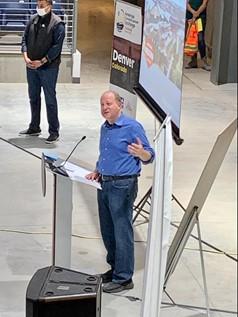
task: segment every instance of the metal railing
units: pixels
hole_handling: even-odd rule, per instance
[[[26,26],[31,16],[36,13],[36,0],[0,0],[0,52],[19,52],[21,48],[21,42],[23,33]],[[54,0],[53,3],[53,12],[59,16],[65,23],[66,30],[66,34],[63,46],[63,53],[74,53],[76,49],[76,45],[77,17],[77,0]]]

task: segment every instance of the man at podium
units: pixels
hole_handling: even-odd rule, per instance
[[[122,113],[122,105],[120,96],[115,91],[107,91],[102,94],[100,101],[101,105],[101,114],[106,120],[101,127],[99,148],[100,152],[95,171],[87,175],[86,178],[99,181],[103,190],[97,190],[97,195],[101,233],[105,247],[107,251],[107,262],[110,266],[110,270],[102,274],[103,287],[103,291],[109,293],[115,293],[134,288],[132,277],[134,272],[134,239],[132,222],[133,212],[133,205],[137,195],[138,185],[138,179],[141,169],[141,163],[146,164],[153,162],[155,154],[146,137],[144,129],[140,123],[133,119],[126,116]]]

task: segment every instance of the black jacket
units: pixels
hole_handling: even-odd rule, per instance
[[[58,37],[59,29],[59,25],[64,23],[63,22],[60,17],[59,17],[52,12],[43,17],[41,17],[37,14],[33,16],[29,21],[23,36],[22,45],[22,52],[27,52],[28,57],[32,60],[40,60],[46,56],[49,62],[43,66],[55,66],[60,64],[60,57],[63,43],[64,35],[61,31],[59,36]],[[53,58],[48,54],[51,49],[53,51]],[[57,40],[61,42],[57,44]],[[55,48],[55,55],[54,52],[54,46]],[[62,32],[62,24],[61,26],[61,30]]]

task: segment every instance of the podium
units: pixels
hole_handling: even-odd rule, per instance
[[[28,285],[26,295],[26,317],[101,317],[101,277],[96,275],[90,275],[76,271],[70,270],[71,262],[72,213],[73,208],[72,197],[73,180],[84,182],[100,189],[100,185],[84,178],[90,171],[69,163],[57,164],[54,159],[42,153],[41,162],[42,192],[44,197],[46,194],[46,169],[53,175],[53,215],[52,250],[52,265],[38,270],[33,276]]]
[[[73,189],[72,181],[67,174],[63,169],[57,168],[53,165],[54,161],[47,156],[42,153],[42,164],[41,168],[42,184],[42,192],[44,197],[46,194],[46,169],[50,171],[53,175],[53,211],[52,246],[52,265],[66,268],[70,268],[71,264],[71,248],[72,226],[72,211],[73,207],[72,200],[72,187]]]
[[[46,169],[52,174],[54,179],[53,184],[53,219],[52,242],[52,265],[66,268],[70,268],[71,264],[71,248],[72,226],[72,208],[73,210],[72,197],[73,181],[80,182],[96,188],[101,189],[99,182],[88,180],[84,177],[91,172],[91,171],[71,163],[58,159],[56,165],[56,159],[42,153],[41,161],[42,163],[41,169],[42,189],[43,196],[46,196]]]

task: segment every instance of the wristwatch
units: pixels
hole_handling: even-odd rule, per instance
[[[46,57],[43,57],[41,60],[41,65],[45,64],[46,62],[47,64],[47,60],[48,61]]]

